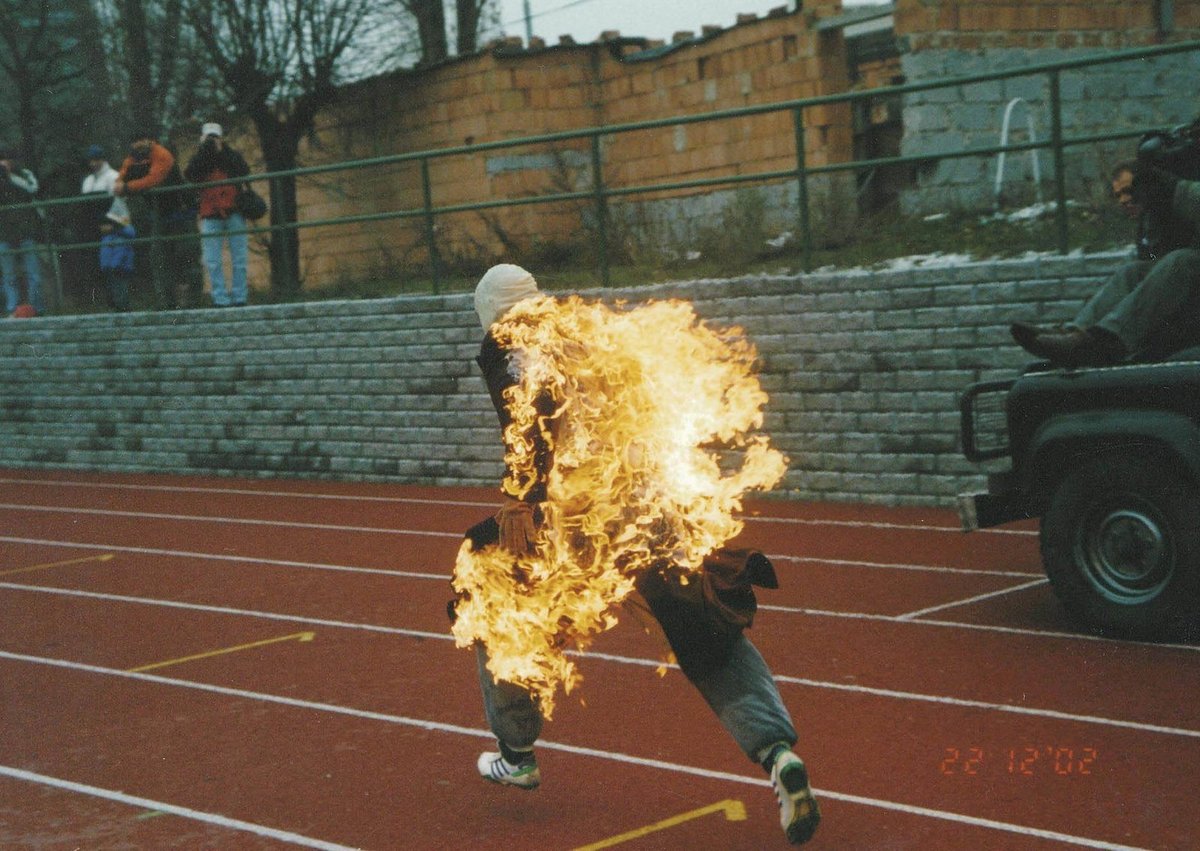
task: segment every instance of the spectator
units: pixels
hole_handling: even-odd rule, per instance
[[[199,267],[194,207],[173,154],[149,132],[139,132],[134,135],[129,154],[124,161],[114,184],[114,192],[118,197],[135,196],[159,187],[180,187],[175,191],[153,193],[147,198],[152,228],[151,264],[154,281],[161,308],[172,309],[182,306],[176,289],[181,282],[184,287],[183,306],[199,306],[202,289],[202,274]]]
[[[37,315],[46,312],[41,291],[40,261],[34,244],[42,222],[35,208],[8,209],[12,206],[32,203],[38,188],[38,181],[30,170],[22,167],[10,150],[0,150],[0,276],[3,282],[6,315],[12,315],[22,303],[28,304]],[[17,271],[18,256],[22,258],[28,300],[22,302]]]
[[[130,288],[135,260],[133,248],[128,242],[137,236],[127,213],[111,211],[106,215],[106,222],[100,226],[101,233],[99,255],[99,264],[110,306],[120,312],[128,311],[130,306]]]
[[[247,272],[248,256],[248,237],[245,232],[246,220],[236,207],[237,199],[242,187],[239,183],[200,187],[199,208],[202,254],[208,273],[213,304],[218,307],[246,305],[248,296]],[[207,123],[202,126],[200,148],[185,167],[184,176],[193,183],[210,183],[249,175],[249,169],[244,158],[224,142],[222,127],[215,123]],[[227,292],[222,242],[228,243],[232,272],[231,289]]]
[[[125,199],[114,198],[114,185],[119,176],[118,171],[111,166],[106,157],[103,146],[92,144],[85,153],[89,170],[82,180],[81,195],[92,196],[90,200],[73,209],[78,223],[76,230],[81,241],[94,242],[99,239],[108,215],[112,213],[128,219],[130,214]],[[87,279],[88,290],[94,290],[96,284],[104,277],[96,263],[96,251],[83,249],[86,253],[85,268],[80,274]]]
[[[1044,329],[1025,322],[1013,323],[1010,330],[1017,343],[1028,352],[1058,365],[1070,367],[1115,365],[1130,359],[1156,360],[1188,346],[1200,344],[1200,252],[1197,248],[1197,229],[1200,224],[1200,182],[1184,181],[1161,168],[1122,162],[1113,172],[1112,195],[1127,215],[1138,220],[1137,258],[1119,267],[1065,326]],[[1153,212],[1164,225],[1148,229],[1148,214]]]
[[[89,172],[84,178],[82,183],[81,194],[86,195],[94,193],[114,194],[114,186],[119,176],[117,170],[112,167],[106,158],[105,149],[99,145],[91,145],[87,150],[86,155],[88,162]]]

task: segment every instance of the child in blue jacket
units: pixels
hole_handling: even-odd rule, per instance
[[[107,291],[109,304],[117,311],[128,311],[130,304],[130,286],[134,270],[134,248],[129,242],[137,236],[125,211],[113,209],[108,212],[100,228],[101,234],[99,253],[100,268]]]

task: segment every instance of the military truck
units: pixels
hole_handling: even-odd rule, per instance
[[[961,397],[961,446],[966,459],[990,465],[986,491],[960,495],[958,502],[963,528],[968,531],[1030,518],[1040,519],[1040,547],[1044,568],[1054,591],[1070,618],[1100,634],[1150,640],[1200,638],[1200,349],[1191,349],[1163,362],[1101,368],[1057,369],[1046,363],[1035,364],[1014,379],[974,383]]]

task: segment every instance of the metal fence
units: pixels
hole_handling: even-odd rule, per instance
[[[327,226],[345,226],[386,220],[421,219],[433,291],[437,292],[445,280],[436,227],[438,218],[457,213],[582,200],[593,206],[597,233],[597,265],[603,284],[610,284],[611,256],[609,202],[613,199],[657,193],[795,181],[797,193],[795,216],[804,269],[811,268],[814,247],[809,181],[819,175],[971,157],[991,157],[1025,151],[1050,150],[1058,251],[1070,252],[1064,156],[1069,147],[1133,139],[1156,127],[1138,126],[1105,133],[1070,136],[1064,132],[1061,87],[1062,73],[1111,63],[1136,62],[1162,56],[1200,51],[1200,40],[1121,51],[1006,70],[696,114],[576,130],[319,165],[228,180],[220,183],[237,184],[363,170],[408,163],[419,165],[423,204],[416,208],[272,224],[240,232],[264,236],[277,232]],[[970,148],[944,153],[856,160],[816,166],[808,165],[805,140],[805,111],[809,109],[1039,74],[1048,79],[1051,123],[1048,137],[1019,143]],[[780,113],[791,112],[795,136],[795,166],[787,169],[631,186],[610,187],[604,180],[603,139],[632,132]],[[586,139],[590,150],[590,185],[584,190],[438,206],[429,167],[432,161],[451,156],[482,155],[492,151]],[[59,208],[95,202],[95,196],[78,196],[14,205],[8,209],[36,208],[41,216],[53,216]],[[99,247],[99,241],[45,245],[53,259],[62,251]],[[196,236],[140,236],[130,243],[147,244],[166,239],[192,239]],[[55,282],[61,302],[61,277],[54,261]],[[8,248],[0,253],[17,254],[22,249]],[[155,188],[144,195],[172,190]]]

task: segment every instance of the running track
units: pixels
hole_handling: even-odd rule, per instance
[[[584,685],[561,702],[540,749],[544,784],[534,794],[492,786],[474,776],[474,757],[492,742],[483,725],[471,653],[453,648],[444,611],[449,570],[461,531],[493,508],[491,493],[462,489],[0,471],[0,848],[425,849],[763,849],[787,847],[777,826],[774,798],[760,770],[746,762],[677,669],[659,673],[660,645],[626,619],[580,659]],[[1200,760],[1200,647],[1127,643],[1077,635],[1064,621],[1039,569],[1035,529],[1025,527],[962,535],[949,511],[767,502],[752,506],[742,541],[773,556],[783,588],[760,594],[762,609],[751,636],[771,665],[802,736],[798,750],[809,764],[825,817],[812,849],[1197,848],[1200,840],[1193,785]]]

